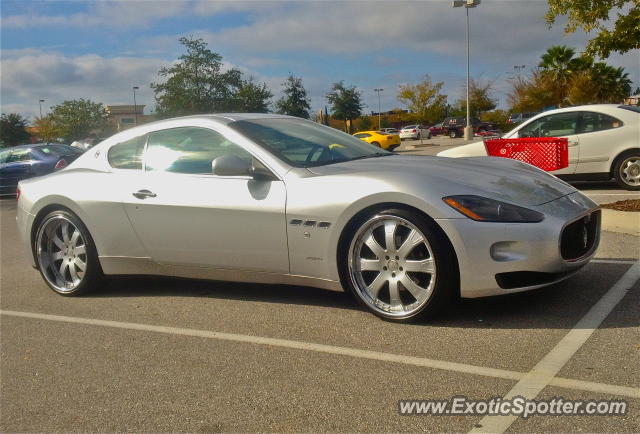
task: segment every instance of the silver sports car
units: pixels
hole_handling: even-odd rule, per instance
[[[458,159],[399,155],[385,151],[339,131],[307,120],[279,115],[221,114],[176,118],[136,127],[115,135],[92,148],[65,169],[43,177],[26,180],[19,183],[17,223],[30,260],[53,290],[63,295],[76,295],[97,287],[105,275],[134,274],[176,276],[248,282],[277,283],[348,289],[370,311],[386,320],[407,321],[435,313],[451,296],[474,297],[512,293],[553,284],[575,273],[593,257],[599,241],[600,212],[596,204],[569,185],[532,166],[502,158],[479,157]]]

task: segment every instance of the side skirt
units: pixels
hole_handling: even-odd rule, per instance
[[[308,286],[331,290],[343,291],[340,282],[331,280],[297,275],[272,273],[262,271],[229,269],[220,269],[208,267],[157,264],[147,257],[126,257],[100,256],[99,259],[105,275],[150,275],[176,277],[249,283],[280,284]]]

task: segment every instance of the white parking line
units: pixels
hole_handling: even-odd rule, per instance
[[[630,196],[634,197],[636,196],[640,197],[640,193],[591,193],[583,191],[582,192],[582,193],[588,196]]]
[[[545,387],[552,383],[555,376],[568,361],[582,346],[626,294],[629,289],[640,279],[640,262],[636,262],[618,281],[589,311],[574,327],[552,350],[505,395],[504,400],[520,396],[533,400]],[[474,433],[503,433],[519,416],[486,416],[479,422],[479,426],[469,432]]]
[[[631,265],[636,263],[638,261],[634,260],[627,260],[607,259],[594,259],[590,261],[591,263],[612,264],[618,264]]]
[[[210,331],[105,320],[6,310],[0,310],[0,315],[58,322],[99,326],[130,330],[134,330],[177,335],[189,336],[287,348],[325,353],[415,366],[516,381],[523,379],[526,374],[521,372],[424,358],[343,347],[298,341]],[[640,398],[640,388],[636,388],[570,379],[560,378],[551,378],[551,384],[562,388],[613,394],[633,398]]]

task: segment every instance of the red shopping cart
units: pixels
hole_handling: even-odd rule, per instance
[[[502,139],[488,139],[484,141],[485,147],[489,156],[509,158],[525,162],[540,168],[546,171],[553,171],[568,167],[568,138],[543,137],[541,138],[524,138]]]

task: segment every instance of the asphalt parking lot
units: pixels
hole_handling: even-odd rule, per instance
[[[604,232],[597,258],[574,278],[542,290],[504,297],[457,301],[444,314],[426,323],[405,325],[387,323],[361,310],[347,294],[313,288],[132,277],[111,279],[104,290],[81,298],[67,298],[54,294],[27,263],[15,232],[15,199],[0,199],[0,333],[0,431],[179,431],[183,432],[294,431],[382,431],[637,432],[640,425],[640,274],[638,237],[620,232]],[[630,405],[625,416],[535,416],[510,420],[478,415],[400,416],[397,401],[405,399],[447,399],[458,394],[477,400],[516,394],[538,398],[593,399],[623,399]],[[617,200],[629,194],[608,183],[581,186],[598,203]],[[445,145],[419,146],[417,152],[438,152]],[[398,151],[414,151],[406,141]]]

